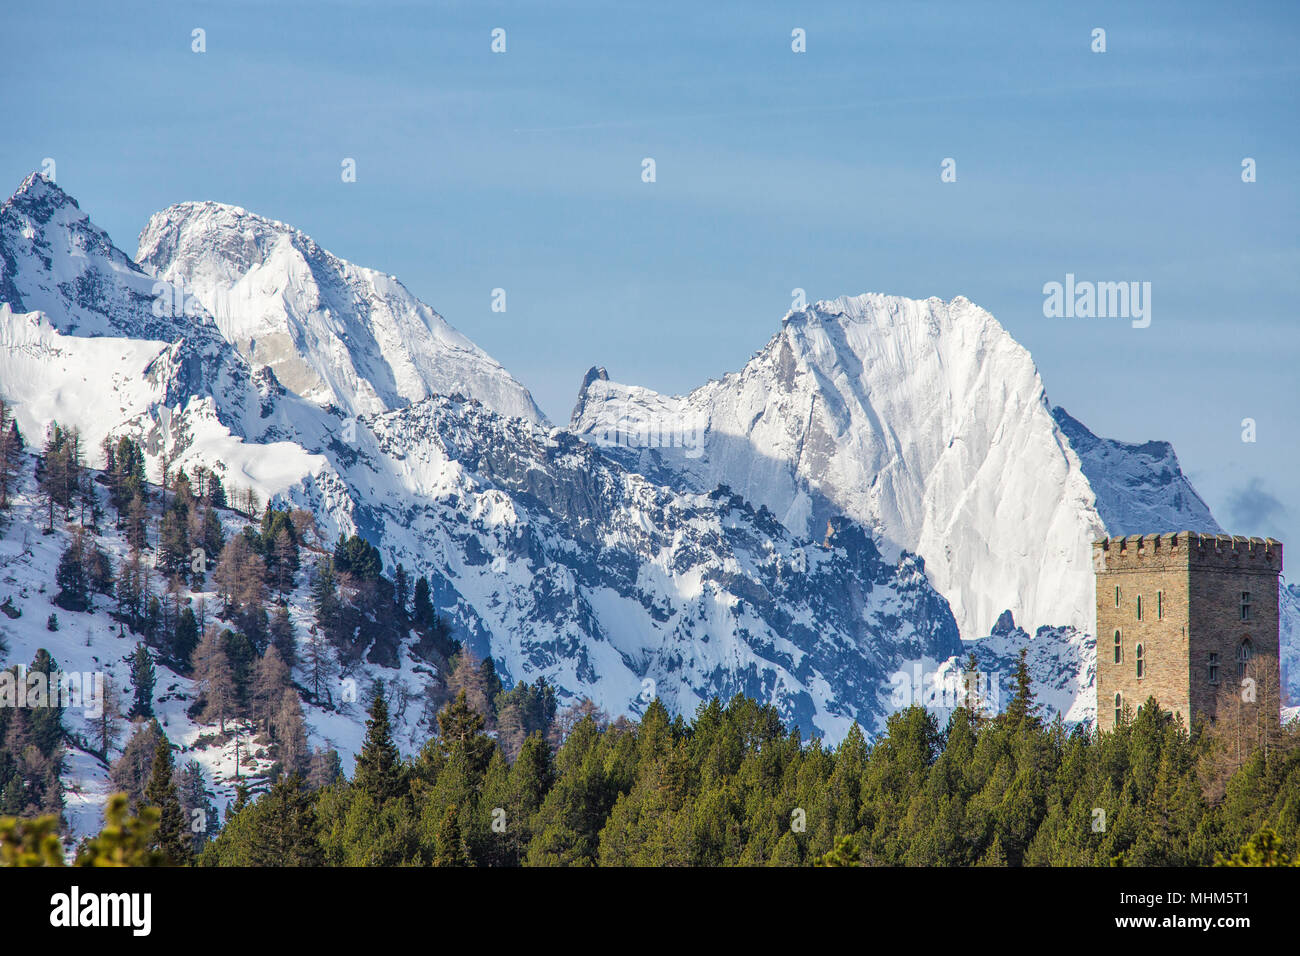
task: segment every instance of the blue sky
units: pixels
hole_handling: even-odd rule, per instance
[[[870,291],[919,297],[964,295],[991,311],[1033,354],[1052,398],[1100,435],[1126,440],[1168,439],[1221,523],[1238,533],[1269,533],[1300,545],[1300,325],[1300,193],[1300,9],[1295,4],[791,3],[222,3],[9,4],[0,18],[7,40],[0,175],[6,193],[50,156],[61,183],[129,254],[149,214],[176,201],[215,198],[294,224],[346,259],[391,272],[508,367],[558,423],[566,420],[584,370],[602,363],[616,379],[677,393],[740,366],[774,334],[797,286],[816,299]],[[1069,273],[1088,280],[1152,282],[1152,322],[1044,318],[1042,286]],[[489,51],[494,27],[506,29],[506,54]],[[507,289],[507,312],[491,312],[491,290]],[[939,181],[943,158],[956,159],[957,182]],[[341,182],[342,158],[357,160],[357,182]],[[206,30],[207,53],[190,52],[193,28]],[[657,182],[641,182],[642,158],[656,159]],[[1241,182],[1243,157],[1257,161],[1257,182]],[[791,52],[792,29],[806,30],[807,53]],[[1243,418],[1257,421],[1257,442],[1241,441]],[[1106,53],[1091,52],[1096,27],[1106,29]]]

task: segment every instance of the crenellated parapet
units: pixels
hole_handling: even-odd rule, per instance
[[[1283,567],[1283,544],[1275,539],[1181,531],[1173,533],[1120,536],[1099,539],[1093,542],[1094,568],[1099,571],[1160,570],[1179,568],[1211,569],[1278,574]]]

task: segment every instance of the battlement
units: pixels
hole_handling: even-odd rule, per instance
[[[1093,542],[1094,567],[1098,571],[1187,568],[1192,569],[1220,569],[1251,573],[1281,573],[1283,565],[1283,544],[1275,539],[1182,531],[1162,534],[1119,536],[1099,539]]]

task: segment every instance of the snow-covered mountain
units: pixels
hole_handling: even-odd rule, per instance
[[[299,230],[236,207],[213,202],[190,202],[174,205],[152,217],[140,236],[136,261],[148,274],[178,285],[214,317],[222,335],[257,368],[269,367],[288,390],[316,404],[337,406],[350,414],[369,414],[393,409],[435,394],[460,394],[477,399],[496,412],[541,423],[546,420],[527,390],[499,364],[407,290],[395,277],[353,264],[332,255]]]
[[[703,699],[743,692],[771,701],[806,732],[838,739],[854,718],[873,729],[888,710],[888,674],[914,661],[930,669],[961,649],[955,622],[913,554],[883,555],[857,524],[839,516],[810,535],[794,535],[770,514],[722,487],[687,493],[633,473],[566,431],[492,409],[490,393],[393,398],[394,407],[350,417],[339,403],[305,387],[301,396],[285,386],[252,346],[251,360],[222,334],[197,293],[176,318],[157,317],[154,277],[133,266],[60,190],[37,177],[0,211],[4,274],[18,277],[12,308],[0,314],[0,395],[15,405],[22,430],[36,442],[53,420],[82,429],[92,466],[103,435],[132,434],[147,443],[151,475],[163,450],[181,467],[214,468],[232,491],[250,487],[262,498],[311,508],[327,536],[358,531],[381,548],[387,562],[433,578],[436,602],[461,638],[480,654],[491,654],[509,681],[546,676],[568,701],[586,695],[612,713],[638,713],[650,688],[675,709],[689,712]],[[186,206],[193,216],[223,221],[205,227],[216,248],[201,251],[179,212],[154,218],[143,246],[155,261],[189,264],[158,271],[201,291],[213,276],[245,277],[253,257],[239,239],[234,266],[223,263],[221,237],[240,237],[248,214]],[[266,223],[266,240],[293,269],[298,249],[343,274],[349,271],[303,236]],[[233,328],[287,329],[304,316],[295,307],[247,319],[238,308],[227,313]],[[226,376],[218,389],[175,356],[192,353]],[[297,345],[311,367],[326,367],[316,339]],[[99,238],[83,263],[74,251],[82,234]],[[259,275],[281,290],[296,285],[272,270]],[[372,654],[365,667],[401,666],[387,654]],[[162,280],[164,301],[183,301],[182,290]],[[96,277],[92,283],[62,281],[72,272]],[[248,298],[213,296],[217,308]],[[35,299],[27,289],[59,290]],[[481,356],[470,344],[458,354]],[[359,383],[349,395],[371,394]]]
[[[571,423],[574,429],[638,470],[679,487],[701,489],[726,481],[749,500],[767,506],[796,534],[811,534],[831,516],[844,515],[870,528],[885,550],[905,549],[923,556],[930,579],[949,602],[964,636],[986,634],[1005,609],[1032,628],[1067,626],[1084,633],[1092,628],[1094,589],[1089,543],[1098,536],[1182,529],[1217,532],[1221,529],[1181,472],[1168,444],[1129,445],[1099,439],[1049,401],[1031,357],[990,314],[962,297],[949,302],[864,295],[817,303],[787,315],[779,333],[741,370],[678,398],[611,382],[603,369],[593,369],[583,383]]]

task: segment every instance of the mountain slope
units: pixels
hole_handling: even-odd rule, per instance
[[[1062,408],[1053,408],[1053,417],[1079,459],[1081,467],[1096,497],[1096,510],[1111,534],[1149,533],[1144,529],[1173,527],[1171,520],[1184,522],[1180,527],[1214,534],[1221,530],[1208,508],[1181,472],[1177,457],[1169,443],[1161,441],[1133,444],[1098,438]]]
[[[384,412],[435,394],[464,394],[501,413],[540,423],[546,421],[527,390],[490,357],[413,295],[394,277],[344,261],[326,251],[298,229],[215,201],[177,204],[154,215],[141,233],[136,261],[150,274],[182,286],[212,314],[221,332],[256,367],[269,367],[288,389],[315,404],[336,406],[351,414]]]

